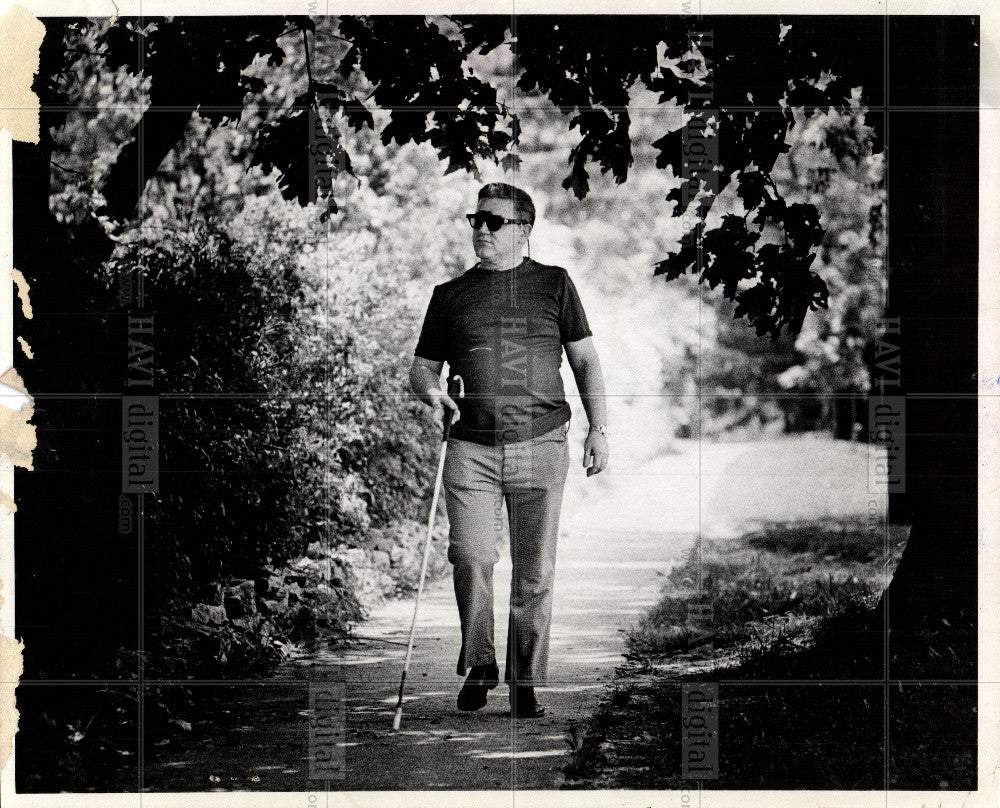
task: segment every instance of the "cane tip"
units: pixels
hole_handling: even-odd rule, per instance
[[[392,724],[393,731],[399,731],[401,724],[401,716],[402,712],[401,708],[396,711],[393,721],[393,726]]]

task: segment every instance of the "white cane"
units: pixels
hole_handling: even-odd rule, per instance
[[[393,721],[393,730],[397,732],[400,728],[403,705],[405,681],[410,661],[417,623],[418,612],[427,569],[432,536],[432,532],[438,504],[449,434],[454,413],[451,409],[445,408],[443,423],[443,433],[439,460],[428,522],[427,536],[424,549],[412,620],[399,689],[397,705]],[[464,383],[461,376],[454,375],[448,386],[448,394],[452,399],[464,397]]]

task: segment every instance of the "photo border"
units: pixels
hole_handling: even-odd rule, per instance
[[[980,387],[978,469],[979,578],[978,791],[742,791],[701,790],[682,804],[680,791],[566,791],[248,792],[215,793],[195,792],[104,794],[15,794],[13,788],[14,757],[12,753],[0,774],[0,800],[6,806],[174,806],[327,806],[336,805],[459,806],[474,805],[561,806],[679,806],[772,806],[866,808],[877,804],[889,807],[996,805],[1000,764],[1000,676],[1000,587],[996,587],[1000,544],[999,411],[988,409],[989,398]],[[815,5],[804,2],[732,2],[675,0],[673,9],[651,0],[619,4],[589,0],[537,0],[526,13],[519,10],[520,4],[475,0],[460,5],[462,14],[549,13],[679,14],[694,4],[704,15],[759,14],[926,14],[971,14],[980,16],[979,327],[978,379],[1000,378],[1000,275],[997,265],[1000,254],[1000,182],[1000,5],[983,2],[833,2],[816,12]],[[414,4],[396,0],[377,4],[352,2],[212,2],[106,2],[63,0],[24,0],[20,5],[36,16],[159,16],[167,13],[193,16],[307,14],[414,14]],[[13,515],[0,506],[0,595],[0,686],[0,745],[12,735],[13,686],[20,674],[20,646],[14,639]],[[5,128],[0,133],[0,250],[4,278],[12,272],[11,132]],[[12,332],[15,285],[4,281],[0,297],[0,371],[12,367],[16,336]],[[5,455],[0,462],[0,490],[13,494],[13,464]],[[419,4],[424,13],[456,12],[459,3],[433,0]],[[19,140],[25,137],[10,121],[11,94],[0,95],[0,123],[14,127]],[[33,58],[31,52],[14,55],[23,63]]]

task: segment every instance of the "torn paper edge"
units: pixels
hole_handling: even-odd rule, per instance
[[[19,301],[26,318],[32,316],[27,282],[22,274],[13,268],[12,140],[39,143],[39,98],[30,88],[40,63],[40,48],[45,32],[43,24],[27,8],[14,4],[0,19],[0,183],[0,275],[2,286],[0,295],[0,373],[0,490],[0,767],[6,791],[10,792],[14,766],[13,741],[18,725],[15,690],[23,671],[23,644],[14,637],[14,466],[19,465],[30,470],[36,432],[29,421],[33,412],[31,398],[13,367],[13,283],[17,284]],[[21,347],[30,358],[30,347],[21,339]]]

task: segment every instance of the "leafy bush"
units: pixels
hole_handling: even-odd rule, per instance
[[[290,300],[298,293],[296,266],[278,261],[261,274],[246,249],[208,219],[173,237],[130,242],[106,264],[106,279],[116,281],[124,272],[142,277],[155,323],[155,389],[160,395],[160,489],[152,516],[157,540],[151,544],[153,591],[164,598],[195,593],[199,586],[221,576],[252,577],[269,558],[285,559],[304,548],[302,533],[292,529],[297,520],[294,493],[299,472],[287,445],[298,415],[296,402],[287,398],[286,366],[301,331],[291,314]],[[155,609],[162,600],[154,597],[149,606]]]

